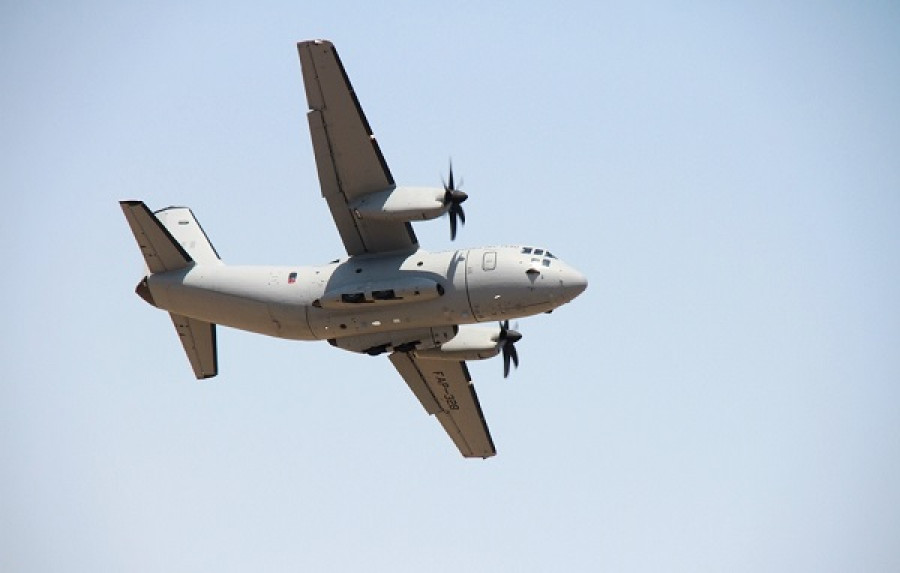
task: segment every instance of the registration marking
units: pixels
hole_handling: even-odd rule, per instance
[[[441,396],[449,410],[458,410],[460,407],[458,402],[454,395],[450,391],[450,385],[444,372],[442,371],[433,371],[436,383],[443,388],[443,396]]]

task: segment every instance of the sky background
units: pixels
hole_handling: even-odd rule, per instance
[[[900,8],[895,2],[490,3],[350,2],[51,2],[0,3],[0,190],[3,198],[0,381],[0,570],[11,571],[728,571],[900,571]],[[142,198],[151,208],[190,205],[226,263],[319,264],[344,254],[317,182],[295,41],[320,37],[334,40],[398,183],[438,186],[450,157],[470,196],[457,247],[510,243],[543,245],[588,276],[589,289],[555,314],[519,320],[521,368],[504,381],[500,358],[470,365],[499,454],[488,461],[462,459],[435,419],[429,418],[387,360],[341,352],[323,343],[298,343],[219,329],[220,376],[196,382],[168,317],[133,295],[144,265],[117,201]],[[416,225],[421,244],[432,251],[451,248],[446,219]]]

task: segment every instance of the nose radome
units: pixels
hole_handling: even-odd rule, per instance
[[[580,295],[586,289],[588,282],[585,276],[571,267],[564,280],[564,288],[566,289],[569,300],[573,299]]]

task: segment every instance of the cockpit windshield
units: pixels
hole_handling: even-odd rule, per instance
[[[554,255],[547,250],[539,248],[527,247],[522,247],[521,252],[522,254],[547,257],[547,258],[556,259]]]
[[[545,267],[549,267],[551,264],[551,259],[557,259],[554,255],[547,250],[541,248],[527,247],[522,247],[521,252],[522,254],[531,256],[531,262],[540,263]]]
[[[543,249],[537,249],[533,247],[522,247],[522,255],[535,255],[539,257],[548,257],[552,259],[557,258],[550,251]]]

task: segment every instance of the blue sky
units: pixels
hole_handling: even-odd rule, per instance
[[[0,5],[0,186],[7,215],[0,231],[4,325],[0,364],[0,569],[6,571],[390,570],[395,571],[896,571],[900,566],[900,372],[900,10],[892,3],[537,3],[486,5],[482,3],[226,3],[49,2]],[[316,180],[295,41],[319,37],[334,40],[398,183],[438,185],[450,155],[470,197],[457,247],[504,243],[542,244],[589,276],[591,286],[578,300],[551,315],[520,320],[522,367],[505,381],[499,359],[470,367],[500,454],[489,461],[463,460],[434,419],[429,419],[387,361],[341,352],[323,343],[295,343],[219,329],[220,376],[196,382],[168,318],[133,295],[143,264],[116,201],[141,198],[152,207],[190,205],[227,263],[316,264],[344,254]],[[424,247],[450,248],[446,220],[416,226]]]

